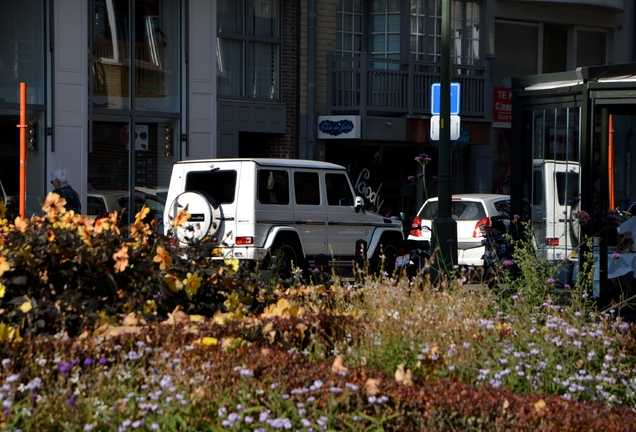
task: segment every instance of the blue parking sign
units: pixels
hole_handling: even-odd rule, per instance
[[[450,83],[451,91],[450,104],[451,106],[450,111],[450,115],[459,115],[460,107],[460,83],[453,82]],[[433,83],[431,86],[431,115],[440,115],[440,109],[441,101],[440,103],[441,83]]]

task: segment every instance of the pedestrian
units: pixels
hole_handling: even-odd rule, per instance
[[[65,208],[67,212],[72,210],[77,214],[81,214],[81,202],[78,193],[68,184],[69,176],[67,170],[57,170],[52,173],[52,178],[51,183],[54,188],[53,192],[56,193],[66,200],[66,204]]]

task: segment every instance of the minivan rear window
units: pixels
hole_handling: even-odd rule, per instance
[[[462,221],[463,220],[479,220],[487,216],[485,210],[480,202],[472,201],[451,201],[451,214],[453,219]],[[438,201],[430,201],[424,208],[421,216],[423,219],[432,220],[436,218],[438,214]]]
[[[235,170],[218,170],[214,171],[203,171],[199,172],[195,171],[189,172],[186,177],[185,191],[193,191],[202,192],[210,196],[219,204],[226,204],[233,203],[235,199],[235,195],[237,174]]]

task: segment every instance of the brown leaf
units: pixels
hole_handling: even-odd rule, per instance
[[[139,317],[136,313],[132,312],[131,312],[123,319],[122,324],[124,326],[135,326],[139,325]]]
[[[349,370],[344,366],[342,356],[338,355],[335,359],[332,365],[331,369],[333,373],[337,373],[346,372]]]
[[[534,403],[533,404],[533,405],[535,409],[538,414],[543,414],[546,409],[547,406],[544,400],[542,399],[541,399]]]
[[[300,338],[302,338],[308,328],[308,326],[303,323],[298,323],[294,328],[294,333],[295,337]]]
[[[401,364],[400,365],[399,364],[395,373],[395,378],[397,382],[402,384],[403,385],[408,386],[412,385],[412,375],[410,369],[404,370],[404,366],[405,365]]]
[[[141,327],[137,326],[121,326],[119,327],[111,327],[106,330],[103,335],[105,339],[109,339],[126,334],[138,334],[142,331]]]
[[[503,403],[503,409],[506,410],[510,405],[509,401],[506,398]]]
[[[273,344],[275,340],[276,336],[276,332],[273,328],[273,323],[269,321],[262,330],[263,335],[267,340],[270,344]]]
[[[381,380],[379,379],[370,378],[365,382],[364,386],[367,396],[372,396],[377,395],[380,391],[379,387]]]

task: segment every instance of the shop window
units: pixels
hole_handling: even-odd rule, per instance
[[[578,30],[577,35],[576,66],[579,67],[601,65],[606,64],[606,54],[607,50],[606,43],[606,33],[596,31]]]
[[[21,0],[19,1],[5,1],[1,2],[0,25],[0,102],[11,103],[19,103],[19,90],[21,82],[25,82],[27,87],[28,104],[44,104],[44,74],[45,70],[44,35],[44,2],[37,0]]]
[[[280,49],[280,0],[262,0],[257,2],[253,0],[219,0],[217,4],[217,71],[218,95],[231,97],[275,100],[279,99]]]

